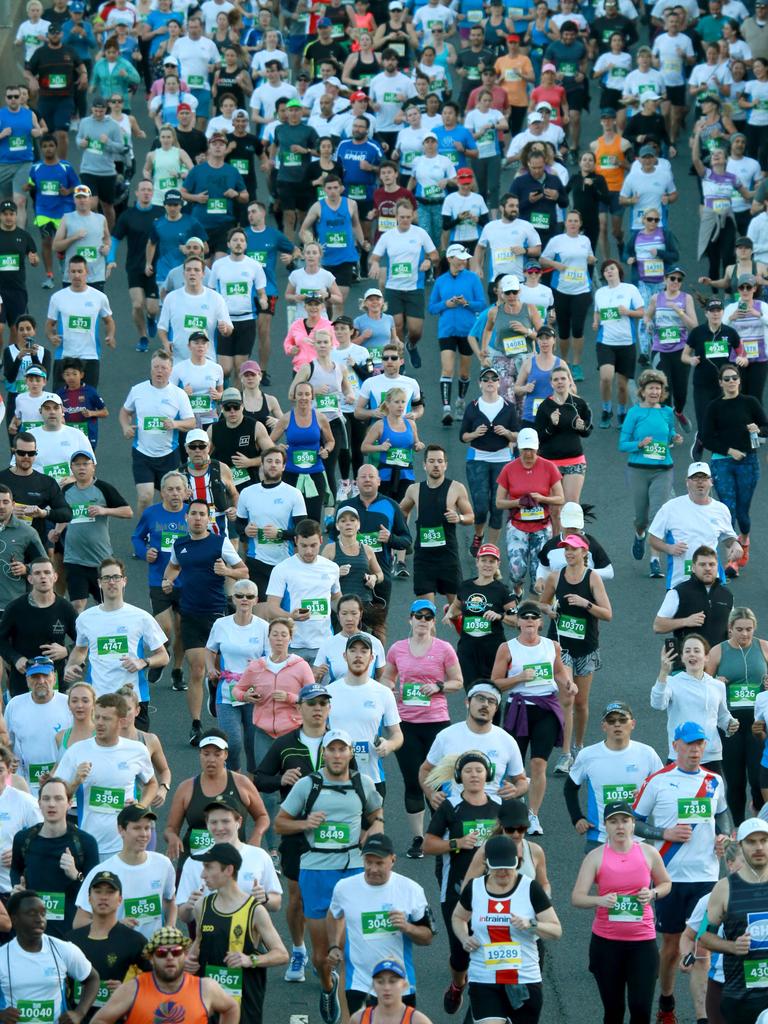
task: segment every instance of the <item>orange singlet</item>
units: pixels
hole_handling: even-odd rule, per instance
[[[125,1020],[125,1024],[208,1024],[209,1016],[201,992],[201,978],[185,973],[179,989],[173,993],[162,992],[157,986],[152,972],[145,972],[138,976],[136,993],[133,1004]]]
[[[610,192],[619,192],[623,184],[626,172],[623,164],[625,159],[622,149],[622,136],[617,133],[612,142],[608,143],[602,135],[597,139],[595,154],[598,173],[603,176]]]

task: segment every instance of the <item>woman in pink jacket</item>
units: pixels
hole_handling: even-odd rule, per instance
[[[307,363],[311,363],[316,357],[315,349],[310,338],[316,328],[322,328],[330,332],[332,343],[332,347],[337,349],[338,343],[332,323],[323,315],[324,311],[323,299],[320,293],[311,293],[303,297],[306,316],[295,320],[291,325],[285,338],[283,345],[285,353],[291,358],[293,371],[297,373],[301,366]]]
[[[256,769],[274,740],[300,726],[302,721],[297,702],[298,694],[301,688],[315,681],[312,670],[306,660],[288,652],[294,626],[293,618],[279,617],[270,622],[267,640],[269,647],[269,655],[249,662],[240,678],[234,685],[232,691],[233,699],[249,703],[253,705],[254,765]],[[263,800],[272,821],[278,801],[278,794],[264,794]],[[277,854],[277,838],[270,826],[266,834],[266,845],[274,859]]]

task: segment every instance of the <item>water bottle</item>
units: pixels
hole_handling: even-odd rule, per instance
[[[750,442],[752,450],[757,450],[760,445],[760,437],[758,432],[752,431],[750,433]]]

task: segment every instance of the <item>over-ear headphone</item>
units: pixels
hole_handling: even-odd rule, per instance
[[[486,771],[486,781],[490,782],[494,780],[496,766],[483,751],[473,750],[464,753],[457,759],[454,770],[454,780],[457,784],[461,784],[461,773],[464,766],[469,763],[478,762],[482,764]]]

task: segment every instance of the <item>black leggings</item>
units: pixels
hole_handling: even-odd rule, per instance
[[[747,124],[745,126],[745,133],[748,145],[747,149],[748,155],[756,159],[760,162],[761,166],[765,166],[768,159],[768,133],[763,126],[758,126]]]
[[[554,300],[557,328],[559,337],[567,339],[572,336],[578,338],[583,337],[585,320],[592,300],[592,295],[591,291],[576,295],[566,294],[554,289]]]
[[[705,254],[708,260],[708,276],[713,280],[719,280],[721,276],[721,267],[723,272],[733,258],[734,246],[736,238],[736,230],[735,221],[731,216],[724,220],[722,228],[717,238],[709,241],[705,250]]]
[[[349,445],[344,416],[340,416],[329,423],[334,440],[334,446],[324,463],[330,492],[335,496],[337,487],[336,469],[341,453],[349,450]]]
[[[706,409],[710,402],[717,398],[721,397],[722,393],[716,383],[712,389],[703,385],[697,385],[694,377],[693,396],[697,427],[700,433],[703,424],[704,416]]]
[[[424,809],[424,795],[419,782],[419,769],[423,763],[438,733],[451,723],[447,720],[436,722],[400,722],[404,741],[402,745],[395,753],[403,777],[405,793],[404,801],[406,813],[418,813]]]
[[[763,394],[768,373],[768,362],[750,362],[749,365],[741,370],[742,383],[741,388],[741,393],[755,397],[762,405],[763,399]]]
[[[722,763],[728,798],[728,804],[737,827],[746,817],[747,785],[756,811],[762,807],[763,803],[759,780],[759,771],[764,741],[752,734],[751,727],[754,720],[754,713],[747,709],[733,708],[730,713],[740,722],[740,728],[734,735],[726,739],[725,735],[720,729],[720,734],[723,741]]]
[[[690,366],[682,362],[680,350],[676,352],[657,352],[658,360],[657,366],[665,373],[668,381],[675,412],[682,413],[686,404]]]
[[[454,933],[452,925],[452,914],[458,902],[458,894],[449,894],[441,904],[441,909],[448,937],[450,954],[449,955],[449,964],[452,970],[458,973],[466,972],[469,965],[470,956],[464,949],[462,944]]]
[[[363,463],[363,457],[361,451],[361,446],[365,436],[367,425],[366,421],[357,420],[352,413],[345,413],[344,417],[346,425],[348,444],[343,450],[339,452],[338,464],[342,479],[351,479],[357,472]]]
[[[629,1024],[650,1024],[659,960],[659,954],[655,939],[636,941],[609,940],[593,934],[591,938],[589,957],[589,970],[594,975],[604,1009],[603,1024],[623,1024],[625,1017],[625,1000],[629,1007]]]
[[[489,679],[499,645],[496,638],[474,638],[463,634],[459,639],[457,647],[457,654],[465,688],[469,688],[472,682],[478,679]]]

